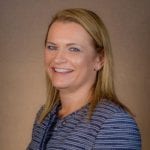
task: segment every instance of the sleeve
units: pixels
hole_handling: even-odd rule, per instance
[[[43,106],[41,106],[41,108],[39,110],[36,115],[32,129],[32,135],[31,140],[26,149],[27,150],[33,150],[33,148],[31,148],[33,144],[33,140],[35,135],[35,132],[37,132],[36,130],[37,126],[36,128],[37,125],[37,122],[39,118],[39,117],[43,110]]]
[[[139,130],[135,121],[129,114],[123,113],[116,113],[110,118],[106,119],[96,138],[95,144],[94,146],[94,150],[99,150],[99,149],[103,150],[104,149],[108,150],[112,149],[119,150],[141,150],[141,139]]]

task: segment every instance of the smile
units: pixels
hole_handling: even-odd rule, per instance
[[[72,69],[60,68],[53,68],[54,71],[58,73],[69,73],[73,71]]]

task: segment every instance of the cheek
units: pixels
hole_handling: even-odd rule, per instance
[[[50,61],[51,63],[52,57],[50,54],[47,53],[49,52],[44,52],[44,61],[45,65],[49,65]]]
[[[44,59],[45,64],[47,64],[49,59],[47,55],[46,56],[45,54]]]
[[[77,59],[76,58],[74,62],[78,67],[79,69],[83,71],[83,70],[86,71],[84,70],[90,71],[88,70],[93,70],[94,66],[94,60],[89,56],[83,56],[85,57],[81,57]]]
[[[70,62],[72,62],[72,64],[74,64],[78,67],[80,67],[84,65],[85,63],[85,57],[81,55],[79,56],[74,56],[69,58]]]

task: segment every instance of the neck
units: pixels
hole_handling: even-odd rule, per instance
[[[62,106],[59,112],[59,117],[63,118],[64,117],[78,110],[89,102],[90,100],[91,93],[89,91],[91,90],[86,90],[88,91],[84,91],[80,92],[80,95],[79,92],[72,92],[74,93],[68,92],[60,91],[60,95],[61,105]]]

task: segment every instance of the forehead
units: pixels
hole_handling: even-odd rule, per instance
[[[57,21],[55,22],[51,25],[49,29],[48,34],[47,40],[52,39],[67,38],[71,40],[72,38],[72,40],[83,41],[85,42],[86,41],[91,43],[92,45],[93,41],[91,37],[87,31],[79,24],[74,22],[63,22]]]

